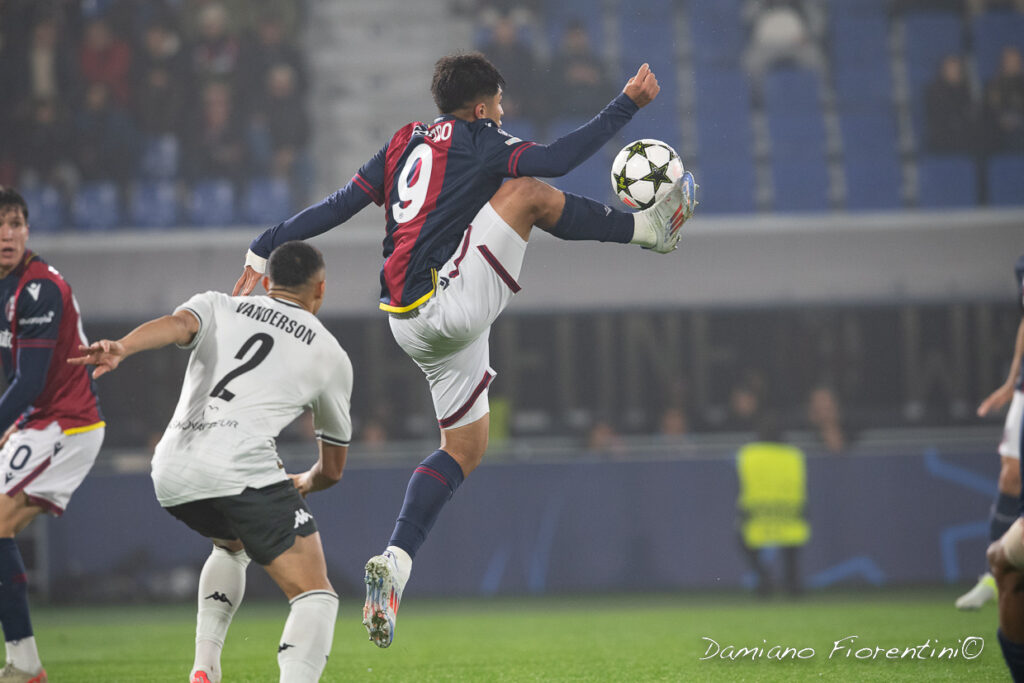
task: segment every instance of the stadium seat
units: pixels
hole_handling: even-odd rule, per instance
[[[764,79],[765,108],[772,112],[822,112],[819,94],[820,82],[818,74],[811,70],[786,67],[769,71]]]
[[[196,182],[192,188],[188,211],[188,218],[193,225],[206,227],[228,225],[235,222],[235,192],[232,183],[225,179],[208,179]]]
[[[140,170],[143,178],[158,180],[166,180],[175,178],[178,174],[179,169],[180,147],[178,138],[172,134],[148,136],[143,142],[140,163]]]
[[[502,123],[502,129],[510,134],[523,140],[537,141],[547,143],[551,140],[539,140],[537,127],[532,120],[525,118],[503,118]]]
[[[947,156],[922,156],[918,161],[918,202],[921,207],[929,208],[974,206],[977,202],[976,165],[972,157],[965,156],[949,155]]]
[[[756,209],[755,196],[756,176],[752,158],[748,155],[730,158],[720,157],[703,160],[694,173],[700,188],[698,192],[699,214],[712,213],[750,213]]]
[[[904,17],[906,58],[911,91],[914,96],[929,82],[935,78],[938,67],[943,57],[953,53],[959,54],[963,52],[963,24],[960,16],[952,12],[936,11],[916,11],[906,13]]]
[[[703,161],[739,157],[750,157],[754,150],[752,126],[749,112],[722,110],[722,115],[716,116],[712,113],[699,112],[697,120],[698,124],[697,134],[698,152]]]
[[[84,230],[107,230],[120,225],[120,198],[117,186],[113,182],[101,181],[83,184],[76,193],[72,201],[72,221],[75,227]]]
[[[840,126],[845,157],[869,160],[874,159],[896,159],[898,154],[898,140],[895,115],[892,111],[850,111],[842,110],[840,114]]]
[[[1007,46],[1016,46],[1024,53],[1024,14],[1016,12],[1002,11],[988,11],[978,16],[972,24],[971,31],[976,64],[979,74],[983,81],[987,81],[997,72],[1003,48]]]
[[[277,178],[262,178],[252,180],[249,184],[243,202],[243,217],[247,222],[255,224],[277,224],[292,215],[291,196],[290,189],[286,180]]]
[[[999,155],[988,160],[987,169],[988,195],[990,204],[1000,206],[1024,206],[1024,155]]]
[[[902,174],[899,160],[893,154],[872,158],[861,156],[847,156],[843,164],[846,181],[846,208],[851,211],[872,211],[896,209],[902,207]]]
[[[771,163],[774,188],[774,209],[779,212],[802,211],[823,211],[829,208],[828,192],[829,188],[829,174],[824,158],[794,158],[775,154]]]
[[[64,227],[66,218],[63,204],[58,190],[52,186],[46,184],[23,188],[21,193],[29,208],[29,222],[32,233],[48,233],[60,230]]]
[[[777,157],[781,155],[792,158],[815,159],[825,159],[826,134],[823,115],[820,111],[804,113],[768,111],[768,128],[770,132],[773,156]]]
[[[621,58],[622,77],[628,77],[635,74],[640,65],[646,62],[657,76],[662,87],[672,91],[676,90],[676,75],[677,71],[674,50],[675,43],[674,32],[674,23],[670,13],[649,19],[620,24],[620,30],[622,51]],[[631,16],[627,6],[642,5],[647,3],[623,4],[622,14],[625,18]]]
[[[130,222],[133,226],[149,228],[164,228],[173,226],[178,223],[178,204],[177,191],[173,181],[165,180],[148,180],[136,183],[132,193],[129,209]]]

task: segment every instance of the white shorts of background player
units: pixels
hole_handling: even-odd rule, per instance
[[[998,451],[1001,456],[1009,457],[1020,459],[1020,453],[1022,422],[1024,418],[1024,392],[1018,391],[1014,392],[1006,418],[1003,435]]]

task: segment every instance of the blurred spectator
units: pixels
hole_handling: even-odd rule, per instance
[[[72,143],[75,161],[84,180],[107,180],[124,181],[134,166],[135,138],[132,122],[123,109],[113,102],[107,85],[101,82],[94,82],[87,87],[82,108],[77,112],[74,123],[74,139]]]
[[[1022,70],[1022,58],[1020,50],[1015,47],[1007,47],[1003,49],[999,72],[987,84],[985,92],[985,103],[991,126],[986,127],[992,136],[990,147],[995,152],[1024,150],[1024,70]]]
[[[562,38],[560,51],[553,63],[555,90],[551,95],[551,101],[557,103],[559,116],[583,116],[590,117],[607,103],[609,94],[615,90],[609,79],[603,63],[593,51],[585,24],[577,20],[570,23]]]
[[[677,407],[669,407],[662,412],[659,421],[659,436],[668,439],[677,439],[686,436],[689,432],[689,421],[685,411],[681,408]]]
[[[622,454],[625,450],[624,442],[610,422],[603,420],[598,420],[591,426],[586,438],[586,450],[592,454]]]
[[[765,397],[765,384],[763,376],[755,371],[750,371],[737,383],[732,388],[729,397],[729,415],[723,428],[729,431],[752,431],[756,430],[761,414],[763,401]]]
[[[521,38],[517,24],[508,14],[499,17],[493,28],[491,41],[483,47],[482,51],[501,73],[507,83],[502,103],[505,116],[512,119],[520,117],[536,118],[541,115],[543,95],[538,86],[538,67],[532,46]]]
[[[1024,12],[1024,0],[967,0],[967,6],[972,14],[979,14],[990,9],[1012,9],[1020,12]]]
[[[813,388],[809,395],[807,409],[807,418],[825,449],[832,453],[841,453],[846,449],[848,441],[842,422],[842,417],[838,398],[833,390],[825,386]]]
[[[146,27],[141,48],[136,58],[134,71],[135,111],[139,128],[144,132],[153,134],[179,133],[181,128],[181,116],[185,100],[186,74],[181,40],[168,22],[158,21]]]
[[[79,54],[80,68],[86,87],[96,83],[105,85],[110,94],[119,106],[126,107],[130,105],[130,74],[132,55],[128,43],[114,35],[108,22],[102,18],[97,18],[87,22]]]
[[[261,105],[261,99],[264,93],[268,75],[272,68],[282,64],[290,66],[294,74],[295,88],[298,99],[304,97],[308,85],[305,61],[301,50],[290,41],[284,18],[277,9],[263,11],[257,19],[254,34],[245,44],[243,52],[244,75],[245,81],[243,85],[245,99],[258,109]]]
[[[265,94],[261,99],[263,112],[257,115],[254,124],[254,134],[263,141],[257,145],[270,153],[266,170],[275,176],[296,181],[296,174],[304,161],[304,153],[310,132],[310,124],[304,101],[298,94],[297,76],[290,65],[282,63],[271,68],[266,75]],[[298,181],[292,185],[302,185]]]
[[[69,122],[55,97],[37,99],[32,105],[30,113],[13,138],[19,172],[19,182],[24,188],[43,183],[52,184],[67,194],[73,192],[77,184],[78,173],[69,156],[71,138]]]
[[[4,64],[12,64],[13,92],[18,94],[26,105],[44,99],[56,99],[65,103],[69,102],[73,96],[72,90],[75,78],[75,66],[68,50],[68,40],[62,34],[58,18],[52,15],[43,15],[32,28],[30,41],[24,54],[20,56],[19,63],[5,60]],[[12,61],[16,55],[11,55]]]
[[[744,56],[744,65],[752,77],[759,78],[770,68],[781,63],[794,64],[800,67],[822,71],[825,63],[822,42],[826,25],[823,5],[816,0],[747,0],[743,8],[744,19],[748,23],[750,36],[747,50]]]
[[[380,449],[388,440],[388,436],[386,428],[382,420],[372,418],[364,422],[359,437],[358,442],[365,447],[372,449]]]
[[[927,86],[925,103],[927,148],[931,153],[966,153],[974,151],[975,123],[974,107],[966,78],[962,56],[952,54],[946,56],[941,62],[936,80]]]
[[[246,158],[243,132],[236,120],[230,86],[221,82],[210,82],[203,88],[199,119],[190,129],[187,144],[187,153],[190,181],[212,178],[228,178],[239,186],[246,176]]]
[[[240,50],[239,40],[229,31],[229,15],[224,5],[214,2],[205,5],[200,9],[196,18],[198,29],[198,36],[191,50],[193,73],[201,83],[211,80],[230,81],[235,77],[239,66]]]

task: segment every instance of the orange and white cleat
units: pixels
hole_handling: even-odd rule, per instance
[[[4,668],[0,672],[0,683],[47,683],[48,679],[45,669],[41,669],[40,672],[33,674],[20,669],[16,667],[9,661]]]
[[[393,641],[398,608],[400,603],[403,587],[399,582],[396,558],[391,552],[386,551],[381,555],[372,557],[365,566],[366,598],[363,611],[363,623],[367,630],[371,641],[380,648],[388,648]]]
[[[207,673],[201,670],[197,670],[191,674],[189,683],[214,683]]]

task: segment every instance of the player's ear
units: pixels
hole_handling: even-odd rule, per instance
[[[474,115],[476,119],[488,118],[487,107],[485,102],[481,101],[476,104],[473,110]]]

